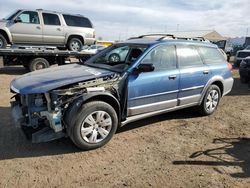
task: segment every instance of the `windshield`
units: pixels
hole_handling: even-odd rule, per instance
[[[11,20],[17,16],[21,11],[22,10],[16,10],[16,11],[10,14],[3,19],[5,20]]]
[[[138,45],[122,44],[119,44],[109,47],[97,55],[87,61],[85,64],[96,67],[101,68],[107,69],[118,72],[122,72],[128,69],[143,53],[148,47],[147,45]]]

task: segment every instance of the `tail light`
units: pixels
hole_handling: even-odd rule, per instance
[[[227,64],[228,68],[232,73],[233,68],[232,64],[228,63]]]

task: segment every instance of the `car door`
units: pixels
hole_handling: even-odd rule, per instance
[[[47,13],[43,12],[42,14],[43,22],[43,42],[46,44],[59,44],[63,45],[65,42],[64,30],[58,14]]]
[[[12,23],[10,23],[9,29],[11,33],[13,41],[13,43],[32,43],[36,44],[38,43],[42,43],[42,29],[39,17],[38,12],[34,11],[23,11],[14,19]]]
[[[210,77],[211,73],[210,74],[209,68],[202,60],[200,56],[196,47],[195,46],[187,45],[178,45],[176,46],[177,50],[178,64],[180,72],[180,84],[179,89],[180,89],[178,97],[179,101],[179,105],[184,105],[193,104],[199,102],[203,89],[208,81]]]
[[[177,100],[179,84],[179,71],[176,66],[176,53],[174,44],[170,46],[166,45],[160,45],[151,50],[143,59],[139,64],[153,64],[155,70],[151,72],[132,73],[129,75],[128,86],[128,116],[131,116],[139,114],[171,108],[175,107],[177,104]]]

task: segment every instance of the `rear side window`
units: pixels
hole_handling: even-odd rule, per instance
[[[46,25],[61,25],[60,22],[58,15],[54,14],[46,13],[42,13],[45,26]]]
[[[197,50],[194,46],[177,46],[177,52],[178,60],[180,68],[187,67],[192,67],[204,65],[203,64],[202,60]]]
[[[68,26],[83,27],[92,28],[92,25],[88,18],[77,16],[67,15],[63,15],[65,21]]]
[[[199,47],[199,50],[204,60],[207,64],[212,64],[221,63],[225,61],[225,59],[222,54],[219,50],[215,48],[203,47]]]
[[[153,64],[155,68],[155,71],[168,70],[176,69],[176,55],[175,46],[172,46],[162,45],[155,48],[150,52],[148,53],[144,59],[143,58],[142,64]]]

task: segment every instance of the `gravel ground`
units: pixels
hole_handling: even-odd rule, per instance
[[[132,123],[120,129],[108,145],[96,150],[84,152],[78,150],[69,139],[62,139],[48,143],[38,144],[31,144],[19,129],[14,127],[11,122],[9,100],[12,95],[9,91],[9,84],[12,79],[26,72],[22,67],[8,67],[0,70],[0,88],[1,92],[0,99],[0,187],[127,187],[249,187],[250,182],[250,92],[246,85],[241,84],[236,71],[234,72],[235,82],[232,92],[222,99],[217,112],[208,117],[200,117],[195,111],[188,109],[174,112]]]

